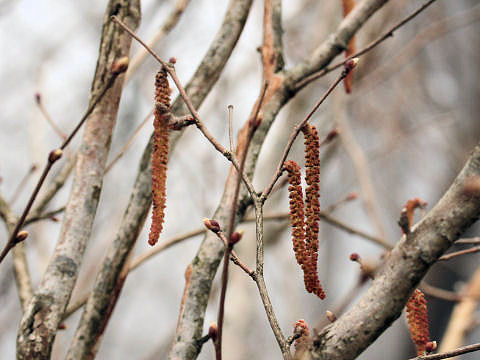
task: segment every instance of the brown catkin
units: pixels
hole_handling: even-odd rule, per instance
[[[353,9],[355,5],[355,0],[342,0],[343,17],[346,17]],[[346,93],[351,93],[352,89],[353,75],[354,70],[352,69],[347,75],[344,80],[344,85]],[[353,36],[350,40],[347,46],[345,53],[345,57],[347,58],[352,55],[356,52],[355,37]]]
[[[163,227],[166,202],[166,177],[169,147],[169,129],[168,127],[170,115],[170,90],[168,82],[166,70],[162,67],[157,74],[155,80],[155,99],[154,122],[154,140],[152,158],[152,192],[153,198],[152,221],[148,241],[151,246],[156,244]]]
[[[304,211],[303,194],[301,184],[301,177],[300,168],[297,163],[291,160],[289,160],[284,162],[284,168],[287,172],[289,185],[288,189],[289,193],[290,216],[290,220],[292,228],[292,237],[293,247],[297,262],[303,269],[306,259],[305,235],[304,222]]]
[[[319,155],[320,142],[318,132],[314,126],[307,123],[302,130],[304,135],[306,176],[306,182],[307,186],[306,190],[305,211],[306,220],[305,233],[305,239],[307,254],[309,261],[307,268],[309,286],[306,286],[313,290],[311,291],[323,300],[326,295],[319,281],[317,268],[318,256],[318,243],[320,212],[319,192],[320,176],[320,153]]]
[[[417,349],[417,356],[425,355],[426,345],[429,341],[429,327],[428,320],[427,303],[423,294],[420,290],[416,289],[409,299],[406,305],[406,314],[410,333],[412,340],[415,344]]]

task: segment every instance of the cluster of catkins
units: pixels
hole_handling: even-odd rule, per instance
[[[148,243],[152,246],[156,244],[163,227],[165,207],[166,205],[166,177],[169,147],[169,131],[170,109],[170,89],[167,77],[167,73],[166,69],[162,67],[157,74],[155,80],[155,98],[153,143],[152,164],[152,189],[153,201],[152,220]]]
[[[292,237],[293,247],[298,264],[301,266],[304,273],[304,281],[306,290],[324,299],[326,295],[319,281],[317,269],[318,252],[319,216],[320,207],[319,198],[320,167],[319,152],[320,143],[318,133],[315,127],[307,123],[302,129],[305,139],[306,179],[307,187],[305,191],[305,205],[303,199],[303,193],[301,185],[301,180],[300,167],[294,161],[290,160],[284,163],[284,170],[288,172],[290,208],[290,218],[292,229]]]

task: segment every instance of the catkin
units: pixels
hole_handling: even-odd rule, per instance
[[[155,80],[155,99],[154,122],[154,132],[153,136],[154,140],[152,158],[152,192],[153,198],[152,221],[148,241],[151,246],[156,244],[163,227],[165,213],[166,199],[166,177],[169,147],[169,130],[168,126],[170,115],[170,90],[168,82],[166,69],[162,68],[157,74]]]
[[[415,344],[417,349],[417,356],[424,355],[426,350],[426,345],[429,341],[429,327],[428,320],[427,303],[423,293],[420,290],[416,289],[408,300],[406,307],[406,314],[410,333],[412,340]]]

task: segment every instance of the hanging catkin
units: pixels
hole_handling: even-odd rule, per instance
[[[170,90],[168,82],[166,70],[162,67],[157,74],[155,80],[155,98],[154,121],[154,140],[152,158],[152,190],[153,200],[152,221],[148,241],[151,246],[156,244],[163,227],[165,213],[166,199],[166,177],[169,147],[169,127],[168,127],[170,116]]]

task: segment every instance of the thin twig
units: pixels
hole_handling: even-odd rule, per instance
[[[456,245],[463,244],[471,244],[473,245],[480,244],[480,237],[472,237],[474,238],[470,238],[460,239],[455,242]]]
[[[393,33],[411,20],[435,2],[438,0],[431,0],[424,4],[411,14],[396,24],[376,39],[359,51],[339,62],[333,65],[327,67],[317,72],[312,74],[297,83],[296,88],[298,89],[302,88],[311,82],[344,65],[347,61],[352,59],[363,55],[371,50],[387,39],[393,37]]]
[[[222,339],[224,316],[225,302],[226,292],[228,280],[228,269],[230,261],[229,262],[230,253],[233,247],[229,244],[229,240],[225,238],[224,232],[218,232],[216,235],[222,237],[225,245],[224,258],[222,273],[221,286],[221,291],[220,295],[217,322],[218,327],[216,340],[214,341],[216,360],[222,360]]]
[[[420,284],[419,289],[427,295],[433,297],[447,301],[456,302],[463,300],[463,296],[454,292],[433,286],[424,281],[423,280]]]
[[[49,114],[47,110],[43,104],[42,98],[40,93],[36,93],[35,96],[36,104],[37,104],[40,111],[49,124],[53,129],[56,134],[63,140],[64,140],[68,137],[67,136],[58,126],[53,120]]]
[[[473,344],[457,348],[457,349],[439,354],[435,354],[420,356],[418,357],[412,358],[409,360],[437,360],[449,358],[464,354],[471,352],[478,351],[480,350],[480,343],[475,343],[477,344]]]
[[[442,256],[437,260],[442,261],[444,261],[449,260],[453,258],[467,254],[475,253],[480,252],[480,246],[476,246],[471,248],[455,252],[450,253]]]
[[[263,192],[261,196],[262,200],[265,201],[269,195],[273,188],[276,182],[283,172],[283,165],[294,142],[301,130],[310,119],[319,107],[331,93],[335,88],[346,76],[348,72],[344,70],[337,79],[329,87],[321,98],[305,118],[299,123],[295,127],[290,137],[284,150],[276,171],[272,179]]]
[[[26,219],[24,224],[25,226],[27,225],[41,220],[50,219],[56,215],[65,211],[65,206],[62,207],[51,211],[49,211],[37,216],[30,216]]]
[[[229,134],[230,152],[232,153],[234,152],[234,148],[233,131],[233,105],[228,105],[228,109],[229,127]]]
[[[36,170],[37,169],[37,165],[33,164],[31,166],[18,185],[14,193],[9,202],[10,206],[15,202],[22,191],[25,188],[26,184]]]
[[[155,35],[148,41],[148,46],[153,47],[163,39],[178,23],[181,17],[184,12],[190,1],[191,0],[177,0],[172,11],[169,16],[161,27]],[[127,82],[140,65],[144,62],[148,54],[146,50],[140,49],[136,55],[133,58],[127,71],[125,78],[125,82]]]

